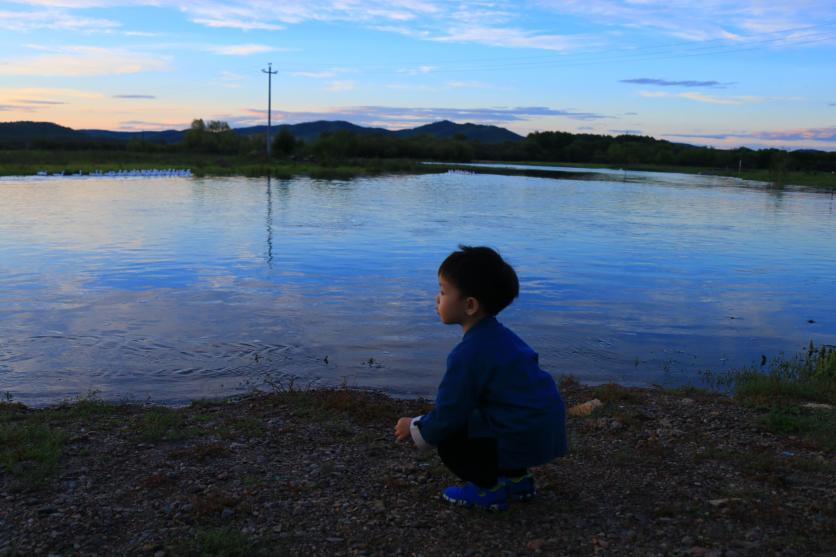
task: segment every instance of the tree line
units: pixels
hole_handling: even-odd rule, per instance
[[[350,159],[413,159],[446,162],[469,162],[475,160],[486,160],[528,162],[565,162],[631,166],[642,165],[717,168],[736,170],[766,169],[773,171],[813,171],[836,172],[836,153],[811,150],[750,149],[745,147],[726,149],[690,145],[636,135],[613,136],[552,131],[532,133],[520,141],[490,144],[472,140],[461,134],[446,139],[428,134],[409,137],[396,137],[383,134],[350,132],[346,130],[324,133],[308,142],[296,137],[284,126],[275,133],[272,142],[272,156],[279,160],[328,161]],[[266,138],[264,134],[244,135],[235,132],[226,122],[195,119],[177,144],[135,139],[128,141],[94,138],[82,141],[75,139],[33,140],[23,145],[4,144],[0,148],[22,148],[56,150],[119,150],[141,152],[210,153],[258,158],[265,156]]]

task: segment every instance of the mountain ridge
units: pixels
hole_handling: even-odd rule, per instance
[[[516,133],[498,126],[468,123],[460,124],[444,120],[412,128],[399,130],[362,126],[341,120],[321,120],[294,124],[280,124],[273,126],[273,133],[277,134],[283,129],[288,129],[298,139],[311,142],[324,133],[347,131],[361,135],[377,134],[398,137],[412,137],[427,134],[442,138],[462,137],[487,144],[520,141],[524,138]],[[187,130],[135,131],[117,131],[97,129],[74,129],[49,122],[18,121],[16,122],[0,122],[0,142],[24,142],[56,140],[86,142],[100,140],[122,141],[141,140],[170,144],[182,141]],[[238,128],[232,128],[234,132],[243,135],[265,134],[268,126],[260,125]]]

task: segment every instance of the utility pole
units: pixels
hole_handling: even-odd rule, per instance
[[[268,63],[268,70],[261,69],[262,72],[268,74],[268,122],[267,145],[267,152],[268,160],[271,156],[271,96],[272,98],[271,89],[271,85],[272,75],[279,73],[272,70],[272,63]]]

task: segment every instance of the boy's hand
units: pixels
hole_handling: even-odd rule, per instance
[[[410,430],[412,418],[408,417],[401,417],[398,421],[395,427],[395,436],[398,441],[403,441],[411,436]]]

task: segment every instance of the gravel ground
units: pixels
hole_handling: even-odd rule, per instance
[[[258,394],[235,400],[197,403],[178,409],[87,401],[37,411],[8,403],[0,406],[0,425],[38,423],[63,436],[58,459],[47,475],[37,475],[37,463],[24,460],[12,467],[0,461],[0,555],[498,555],[686,555],[691,556],[836,555],[836,457],[797,438],[768,434],[757,425],[757,413],[720,395],[613,387],[601,390],[570,384],[562,389],[570,406],[598,397],[605,402],[589,416],[569,418],[571,455],[534,470],[539,492],[534,502],[513,504],[507,512],[495,513],[447,506],[439,493],[454,480],[434,453],[418,454],[410,444],[393,442],[393,426],[398,416],[423,414],[430,404],[345,389]]]

